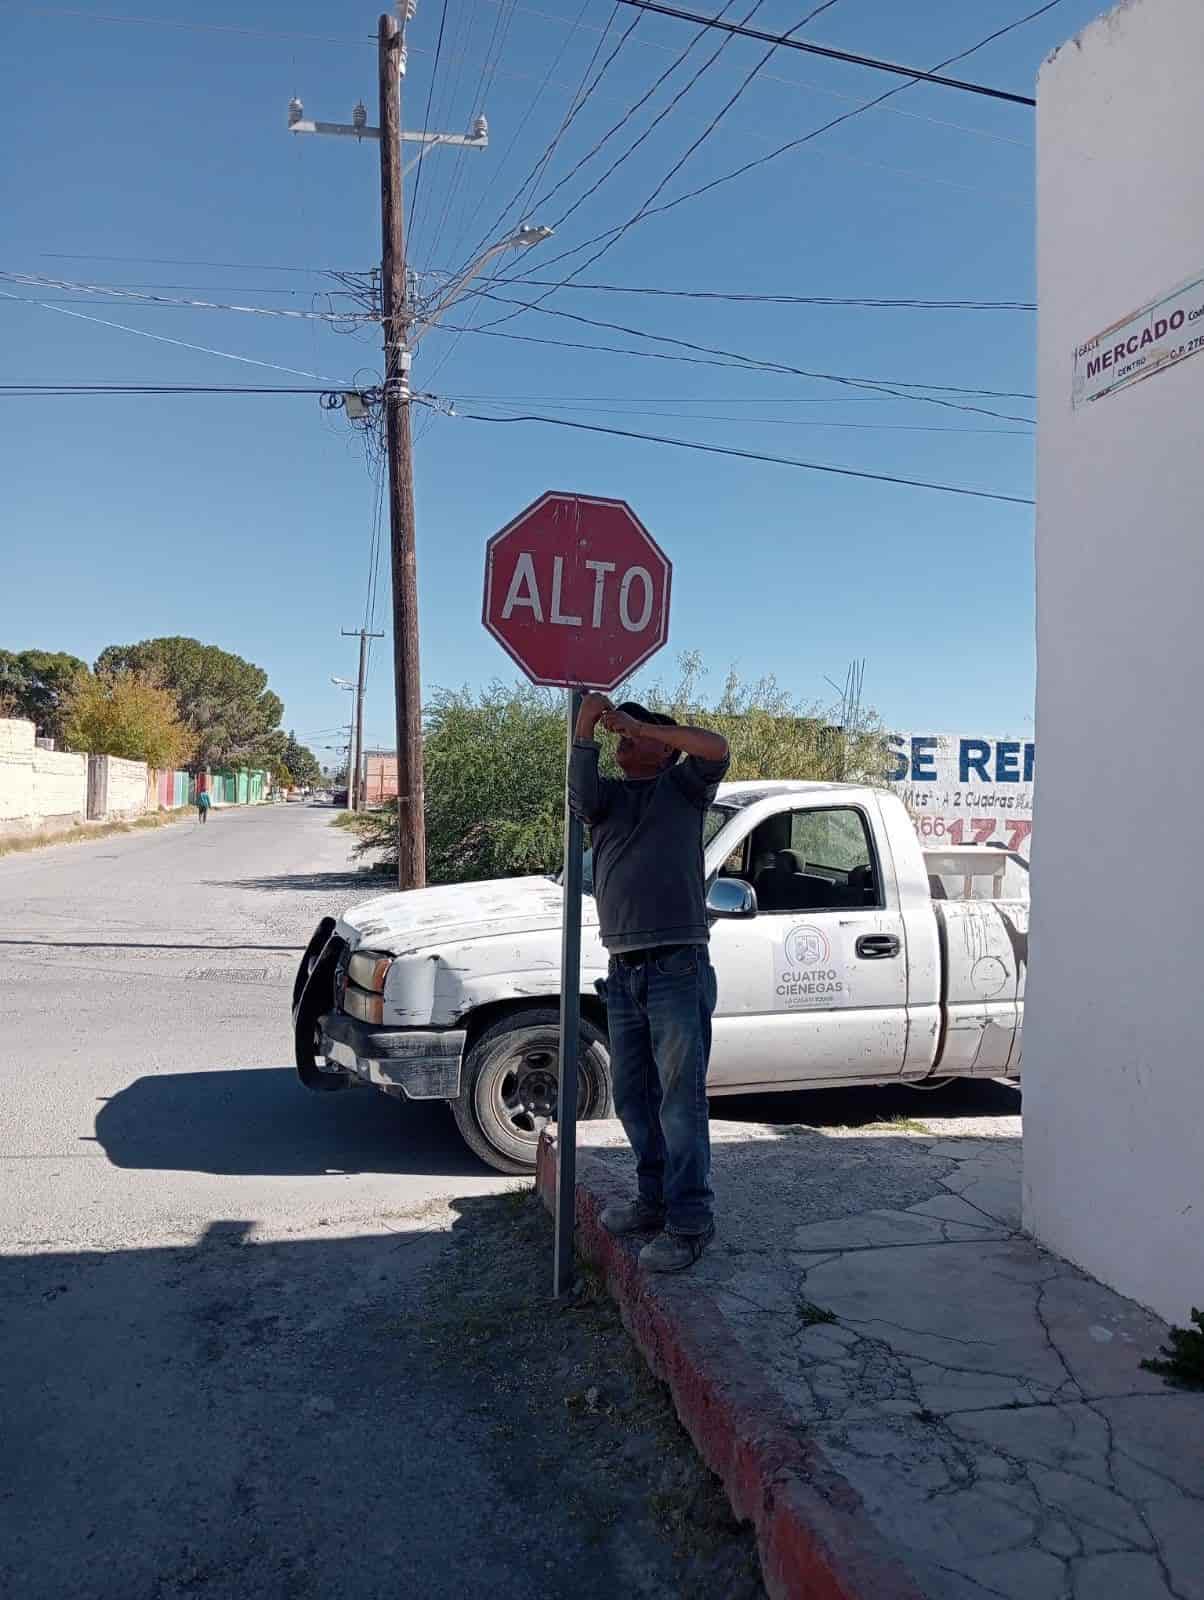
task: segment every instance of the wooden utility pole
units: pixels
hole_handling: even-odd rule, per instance
[[[358,637],[360,644],[354,723],[354,766],[349,775],[349,789],[348,798],[350,809],[355,812],[364,808],[362,771],[364,755],[363,746],[363,713],[366,688],[367,646],[369,639],[385,637],[382,633],[362,628],[358,630],[341,630],[343,636]]]
[[[405,890],[426,884],[423,751],[410,400],[408,326],[401,148],[401,31],[397,17],[386,14],[379,18],[378,37],[382,235],[382,304],[384,339],[384,415],[390,515],[397,740],[398,826],[398,888]]]

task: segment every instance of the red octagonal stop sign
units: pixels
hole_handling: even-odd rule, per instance
[[[482,621],[535,684],[612,690],[667,642],[672,565],[625,502],[549,491],[488,541]]]

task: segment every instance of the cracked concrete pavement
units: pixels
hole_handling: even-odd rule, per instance
[[[1204,1600],[1204,1395],[1172,1389],[1139,1366],[1166,1338],[1162,1321],[1036,1245],[1020,1228],[1020,1126],[1018,1117],[965,1117],[933,1134],[895,1126],[823,1129],[712,1122],[719,1238],[689,1278],[689,1292],[707,1291],[727,1322],[736,1356],[750,1359],[786,1404],[799,1433],[818,1443],[931,1600],[1113,1600]],[[616,1124],[582,1126],[582,1182],[606,1194],[629,1189],[631,1158]]]

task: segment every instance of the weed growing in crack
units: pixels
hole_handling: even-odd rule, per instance
[[[838,1319],[833,1312],[812,1302],[805,1297],[800,1297],[797,1306],[798,1315],[803,1326],[808,1327],[819,1325],[836,1323]]]
[[[1161,1347],[1160,1358],[1143,1359],[1140,1364],[1143,1369],[1161,1376],[1177,1387],[1204,1390],[1204,1313],[1193,1306],[1190,1317],[1196,1328],[1170,1327],[1167,1344]]]

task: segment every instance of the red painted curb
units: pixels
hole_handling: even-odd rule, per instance
[[[756,1364],[736,1345],[717,1305],[686,1278],[662,1278],[639,1272],[635,1247],[606,1233],[597,1218],[606,1199],[589,1181],[597,1169],[586,1150],[578,1152],[576,1203],[577,1246],[583,1256],[601,1270],[624,1321],[654,1374],[669,1385],[677,1413],[705,1463],[721,1479],[736,1516],[753,1524],[757,1537],[763,1577],[770,1600],[925,1600],[901,1562],[867,1516],[857,1493],[830,1465],[819,1448],[800,1435],[779,1397],[769,1388]],[[554,1208],[557,1156],[555,1139],[544,1134],[538,1152],[536,1186],[548,1209]]]

